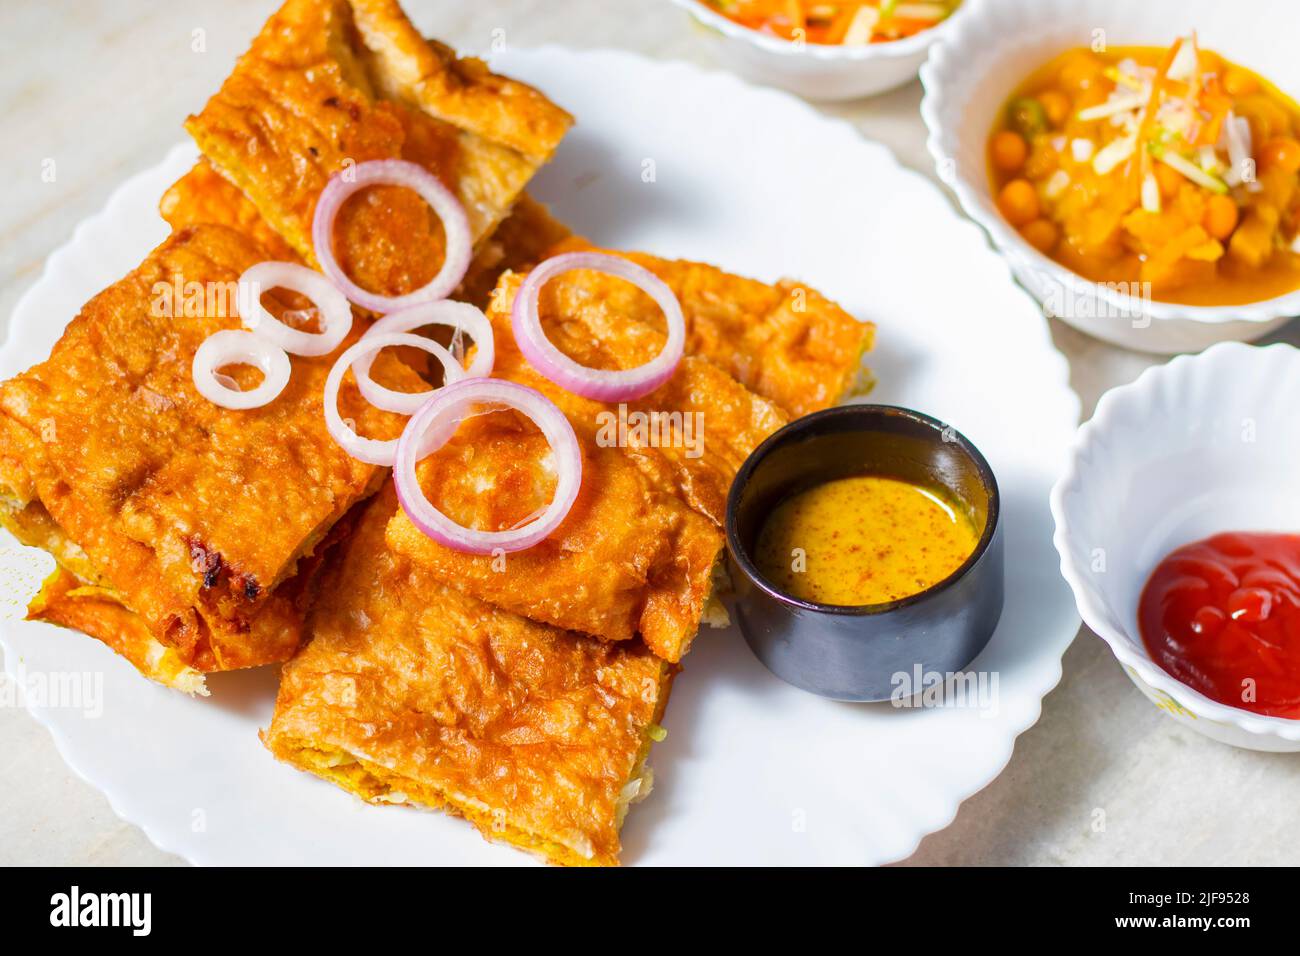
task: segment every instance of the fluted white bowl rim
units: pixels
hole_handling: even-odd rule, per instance
[[[1079,428],[1064,472],[1052,489],[1050,503],[1055,526],[1053,542],[1060,557],[1061,572],[1073,592],[1082,621],[1108,644],[1118,660],[1149,686],[1164,693],[1199,718],[1241,729],[1250,734],[1275,736],[1290,741],[1300,741],[1300,720],[1265,716],[1213,700],[1170,675],[1147,655],[1140,638],[1117,629],[1110,621],[1126,616],[1116,612],[1086,569],[1086,561],[1074,551],[1075,512],[1070,500],[1087,500],[1086,470],[1125,467],[1123,459],[1113,451],[1124,446],[1122,440],[1109,447],[1107,439],[1146,417],[1157,391],[1171,380],[1200,377],[1216,385],[1190,391],[1212,401],[1214,396],[1241,384],[1253,367],[1286,354],[1300,379],[1300,350],[1283,343],[1262,347],[1227,341],[1213,346],[1196,356],[1184,355],[1148,369],[1132,383],[1112,389],[1103,395],[1092,418]],[[1195,417],[1201,410],[1187,407],[1184,414]]]

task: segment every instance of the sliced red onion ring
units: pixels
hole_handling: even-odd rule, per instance
[[[512,327],[517,342],[526,359],[545,377],[575,394],[602,401],[613,402],[638,398],[654,390],[670,378],[682,358],[686,334],[684,317],[679,303],[670,288],[650,271],[628,260],[608,254],[580,252],[559,255],[545,261],[531,271],[518,290],[512,307]],[[659,355],[646,364],[628,370],[602,370],[585,367],[564,354],[547,340],[541,326],[538,301],[542,287],[554,277],[579,269],[593,270],[627,280],[650,295],[663,311],[667,324],[667,339]]]
[[[534,389],[509,381],[487,378],[471,378],[439,389],[410,420],[399,441],[394,467],[395,486],[401,505],[412,522],[427,536],[457,551],[475,554],[518,551],[531,547],[553,533],[571,510],[582,481],[582,454],[572,425],[556,405]],[[557,482],[552,500],[537,518],[517,528],[492,533],[458,525],[430,504],[416,480],[416,462],[438,450],[450,437],[467,406],[480,403],[505,405],[525,414],[537,425],[553,449]]]
[[[198,392],[213,403],[228,409],[243,410],[260,407],[274,400],[288,383],[291,373],[290,361],[284,350],[274,343],[246,330],[227,329],[215,332],[199,345],[192,362],[192,378]],[[226,386],[217,375],[217,369],[231,365],[249,365],[259,368],[263,374],[263,380],[257,387],[244,391]]]
[[[363,357],[370,356],[385,348],[396,346],[408,346],[418,348],[435,356],[443,364],[449,386],[465,377],[461,366],[445,348],[430,339],[410,334],[392,332],[377,334],[368,333],[346,350],[335,363],[327,377],[323,392],[324,414],[328,432],[339,445],[352,456],[366,463],[392,467],[398,446],[398,439],[386,440],[372,439],[357,435],[354,429],[343,420],[338,410],[338,396],[344,374],[347,369]]]
[[[239,310],[244,325],[252,331],[273,342],[288,353],[306,356],[328,355],[338,347],[351,329],[353,318],[351,307],[343,293],[321,274],[304,266],[289,262],[262,261],[247,269],[239,279]],[[270,314],[260,301],[262,293],[273,288],[288,289],[305,295],[320,312],[322,330],[318,333],[310,333],[292,328]]]
[[[491,374],[495,358],[493,330],[490,322],[479,309],[469,304],[450,300],[427,303],[386,316],[378,321],[365,333],[365,337],[381,334],[409,332],[427,325],[447,326],[470,335],[476,347],[475,359],[464,372],[469,377],[485,377]],[[353,370],[359,389],[368,402],[381,409],[406,415],[413,415],[436,389],[412,393],[396,392],[374,382],[369,373],[374,360],[374,353],[369,353],[356,361]]]
[[[468,220],[460,202],[435,176],[419,165],[405,160],[388,159],[363,162],[347,171],[334,174],[320,193],[314,214],[312,236],[315,254],[325,275],[356,305],[380,313],[391,313],[426,302],[444,299],[460,284],[471,261],[472,241]],[[334,255],[333,230],[335,219],[344,202],[356,191],[372,185],[388,185],[410,188],[419,194],[432,208],[442,222],[445,236],[445,257],[440,271],[426,286],[404,295],[393,297],[376,294],[361,288],[345,274]]]

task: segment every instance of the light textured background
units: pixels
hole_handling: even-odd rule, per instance
[[[1300,864],[1300,757],[1237,751],[1180,728],[1140,696],[1100,640],[1084,630],[1065,656],[1063,682],[1045,699],[1041,721],[1018,740],[1011,763],[996,781],[963,805],[951,827],[926,839],[909,862],[930,864]],[[277,2],[273,0],[6,0],[0,7],[0,36],[7,37],[0,73],[0,124],[6,143],[0,154],[0,322],[5,323],[20,294],[35,280],[48,253],[67,239],[78,221],[99,209],[123,177],[152,165],[183,135],[180,124],[217,86]],[[180,862],[154,848],[139,830],[116,819],[103,797],[67,770],[47,733],[22,710],[0,708],[0,864],[151,864]],[[711,65],[710,40],[664,0],[406,0],[407,11],[422,29],[468,51],[488,49],[495,29],[504,29],[507,44],[622,48]],[[826,109],[892,148],[904,163],[933,177],[918,111],[919,83],[871,101]],[[1089,415],[1100,392],[1131,380],[1153,359],[1105,346],[1054,322],[1054,340],[1071,361],[1072,381]],[[45,183],[40,174],[47,159],[55,161],[56,181]],[[192,51],[196,29],[204,32],[206,52]],[[1300,340],[1294,327],[1274,338]]]

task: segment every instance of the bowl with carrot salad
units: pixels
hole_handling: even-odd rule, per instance
[[[981,6],[968,31],[938,49],[924,76],[931,151],[947,172],[967,212],[987,228],[1021,279],[1051,314],[1110,341],[1155,353],[1198,349],[1218,340],[1255,338],[1300,312],[1300,108],[1289,92],[1300,87],[1300,70],[1257,23],[1245,32],[1225,4],[1153,0],[1148,4],[1012,0]],[[1018,13],[1045,23],[1042,40],[987,49],[988,38]],[[979,47],[982,60],[971,64],[963,53]],[[1168,28],[1189,22],[1194,25],[1170,36]],[[1256,12],[1267,19],[1267,1]],[[972,77],[985,63],[991,71]]]

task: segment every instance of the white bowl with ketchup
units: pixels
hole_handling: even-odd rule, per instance
[[[1051,502],[1063,575],[1073,590],[1082,619],[1109,644],[1138,689],[1177,721],[1218,741],[1253,750],[1300,752],[1300,436],[1300,350],[1281,344],[1261,348],[1226,342],[1149,370],[1133,383],[1104,394],[1092,419],[1080,428],[1067,470],[1053,489]]]

